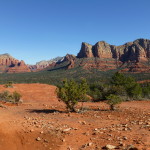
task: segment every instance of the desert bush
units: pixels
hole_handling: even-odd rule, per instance
[[[13,83],[14,82],[10,81],[3,86],[6,88],[13,88]]]
[[[56,92],[59,99],[65,103],[66,104],[66,108],[69,110],[67,111],[76,112],[75,106],[76,106],[79,100],[84,100],[85,97],[88,89],[88,87],[87,83],[85,79],[82,79],[81,83],[78,83],[73,80],[69,80],[68,82],[67,78],[65,81],[64,79],[62,86],[57,88]]]
[[[16,104],[17,103],[18,103],[20,99],[22,96],[21,94],[15,91],[15,92],[12,93],[12,96]]]
[[[109,104],[110,108],[110,110],[114,110],[112,111],[116,110],[116,105],[121,103],[122,101],[121,97],[117,95],[111,94],[108,96],[107,97],[107,101],[108,99],[107,104]]]
[[[5,101],[9,101],[11,99],[10,94],[10,92],[8,91],[2,91],[4,92],[0,93],[0,100]]]
[[[22,95],[17,92],[16,91],[11,94],[9,91],[5,91],[1,93],[0,94],[0,100],[2,101],[9,102],[18,103],[21,97],[21,96]]]

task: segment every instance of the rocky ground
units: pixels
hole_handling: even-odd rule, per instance
[[[17,84],[12,88],[4,88],[3,84],[0,87],[0,91],[8,90],[12,92],[17,91],[23,95],[22,99],[23,103],[18,105],[14,105],[7,103],[1,103],[0,112],[0,150],[9,150],[7,149],[16,150],[84,150],[100,150],[105,147],[105,149],[111,149],[113,148],[122,150],[124,149],[129,150],[133,149],[146,150],[150,150],[150,101],[139,101],[125,102],[120,105],[120,110],[113,112],[109,111],[109,107],[104,103],[84,103],[83,106],[83,111],[79,113],[67,113],[65,107],[63,103],[58,102],[55,92],[56,87],[48,85],[40,84]],[[80,108],[82,105],[80,102],[78,106]]]

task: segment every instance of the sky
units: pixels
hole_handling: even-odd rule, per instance
[[[81,43],[85,42],[89,43],[93,45],[99,41],[105,41],[110,44],[117,45],[121,45],[127,42],[142,38],[150,39],[150,0],[0,0],[0,54],[8,53],[17,59],[23,60],[28,64],[34,64],[39,61],[44,60],[48,60],[55,57],[60,56],[65,56],[67,53],[77,55],[81,47]]]

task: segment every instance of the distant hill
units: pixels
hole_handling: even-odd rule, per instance
[[[67,54],[65,57],[57,57],[53,59],[46,61],[42,61],[38,62],[34,65],[26,65],[24,61],[20,61],[7,54],[0,55],[0,72],[3,73],[5,72],[10,73],[32,72],[36,72],[40,71],[47,70],[51,71],[64,68],[67,69],[71,69],[79,67],[81,67],[86,70],[96,69],[100,71],[104,71],[115,70],[122,72],[139,73],[150,73],[150,40],[146,39],[138,39],[134,41],[126,43],[123,45],[119,46],[111,45],[103,41],[98,42],[94,45],[89,44],[84,42],[82,43],[81,48],[77,56]],[[66,64],[66,66],[63,65]]]
[[[10,55],[6,53],[7,54],[4,54],[0,55],[0,73],[17,73],[30,72],[30,70],[23,60],[20,61],[14,58]]]
[[[48,67],[54,67],[56,63],[63,61],[64,57],[57,57],[52,59],[45,61],[47,60],[45,60],[38,62],[34,65],[28,65],[32,72],[33,71],[40,71]]]

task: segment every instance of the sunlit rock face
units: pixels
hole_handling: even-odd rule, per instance
[[[125,69],[123,69],[124,71],[143,72],[149,72],[150,70],[149,66],[150,56],[150,40],[146,39],[139,39],[132,42],[129,42],[123,45],[119,46],[110,45],[104,41],[97,42],[95,45],[91,45],[87,43],[82,43],[81,49],[77,56],[77,58],[93,58],[94,61],[90,61],[90,60],[85,63],[85,61],[80,64],[82,66],[87,69],[90,68],[97,68],[103,70],[115,69],[124,65]]]
[[[19,73],[26,72],[30,72],[30,70],[28,66],[26,65],[24,61],[20,61],[14,58],[8,54],[4,54],[0,55],[0,72],[3,73],[5,72],[10,73]]]

